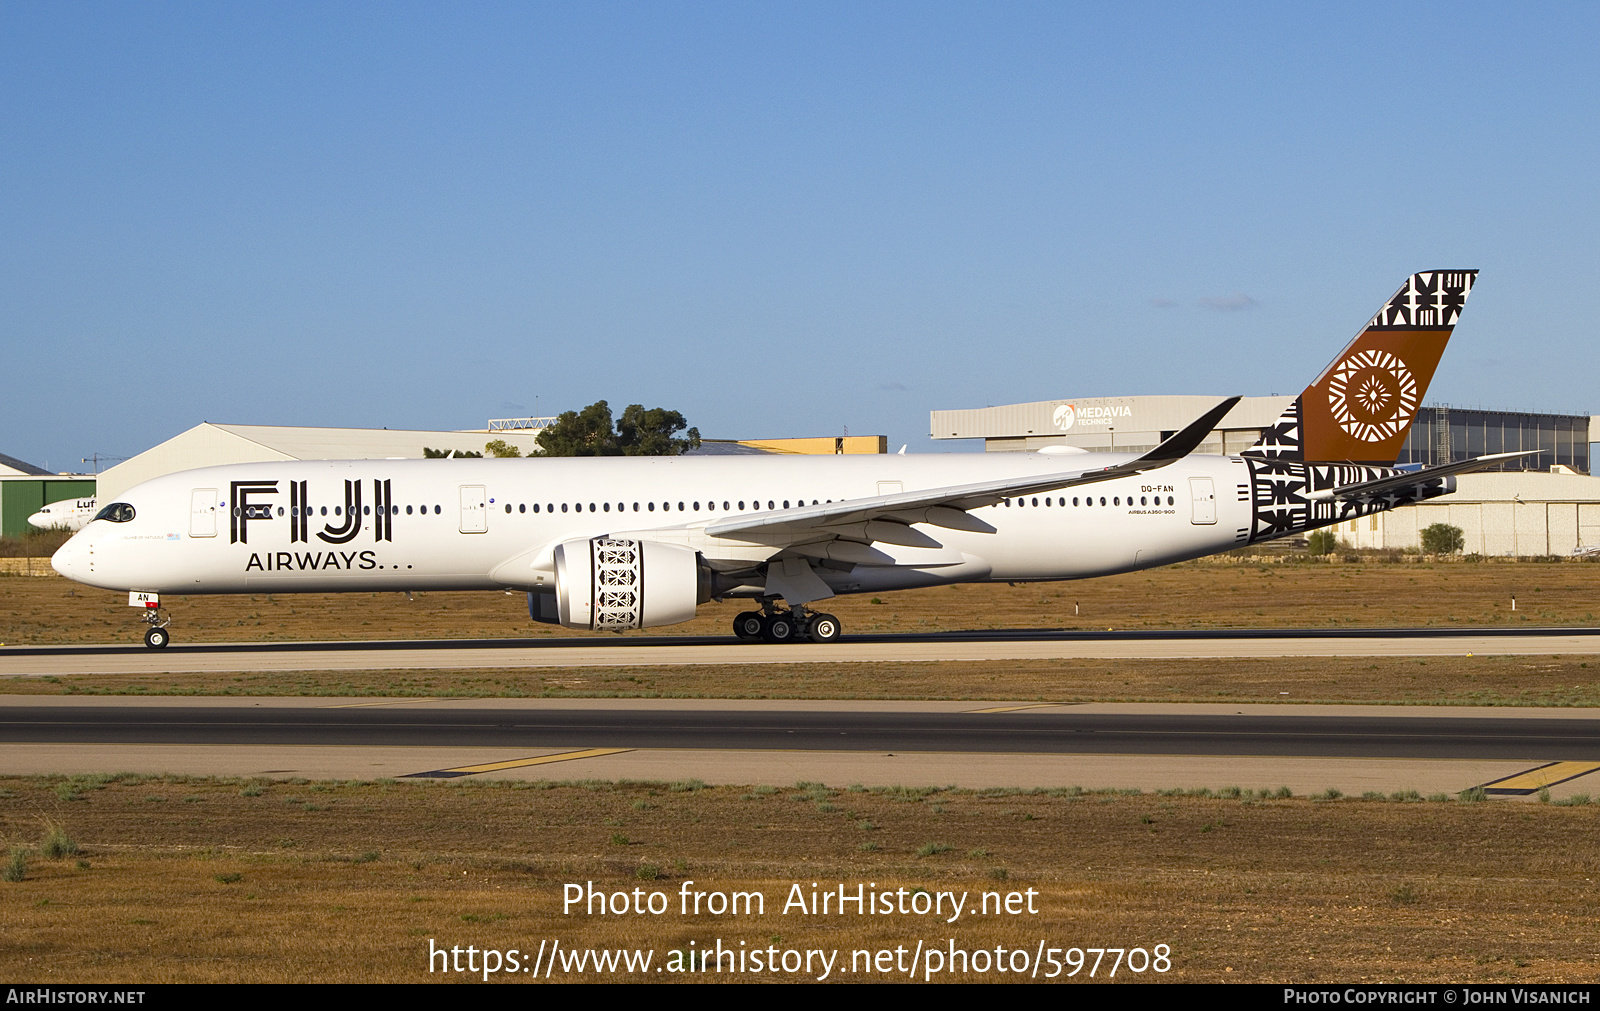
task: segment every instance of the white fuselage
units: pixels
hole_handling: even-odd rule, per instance
[[[127,522],[93,521],[55,555],[55,568],[72,579],[107,588],[181,594],[297,591],[538,589],[550,575],[548,547],[573,538],[620,535],[692,547],[715,570],[736,575],[722,593],[758,596],[762,584],[734,585],[783,546],[781,537],[749,540],[707,536],[704,526],[731,516],[1021,476],[1056,474],[1084,459],[1039,454],[992,455],[428,460],[252,463],[174,473],[140,485],[118,496],[135,514]],[[937,547],[872,543],[882,555],[871,564],[828,562],[816,571],[835,593],[869,592],[956,582],[1076,579],[1156,566],[1229,549],[1242,543],[1251,523],[1248,468],[1239,458],[1191,456],[1160,470],[970,510],[996,532],[982,533],[917,524]],[[1095,454],[1097,466],[1130,459],[1122,454]]]

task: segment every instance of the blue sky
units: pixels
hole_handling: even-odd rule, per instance
[[[6,351],[0,451],[61,470],[91,454],[132,455],[199,422],[409,428],[480,428],[487,418],[575,409],[597,400],[678,408],[710,438],[882,433],[917,452],[957,448],[926,439],[928,410],[1055,398],[1154,393],[1292,393],[1304,386],[1410,271],[1449,266],[1483,271],[1428,400],[1501,408],[1596,412],[1597,185],[1598,7],[1578,4],[247,4],[38,4],[0,3],[0,335]]]

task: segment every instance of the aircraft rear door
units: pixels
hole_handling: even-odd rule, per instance
[[[1191,492],[1192,506],[1191,523],[1195,525],[1209,525],[1217,523],[1214,483],[1211,478],[1189,478]]]
[[[486,490],[484,486],[461,486],[459,490],[460,494],[460,533],[487,533],[487,515]]]
[[[217,489],[197,489],[192,491],[191,502],[191,520],[190,537],[214,537],[216,533]]]

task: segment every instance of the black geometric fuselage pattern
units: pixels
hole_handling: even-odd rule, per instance
[[[1247,544],[1301,533],[1446,494],[1453,490],[1451,479],[1441,478],[1396,492],[1357,499],[1311,498],[1311,494],[1396,475],[1402,472],[1393,468],[1333,463],[1315,463],[1247,456],[1243,457],[1251,474],[1252,521]]]
[[[1264,458],[1284,460],[1302,460],[1302,395],[1293,400],[1274,424],[1264,430],[1257,444],[1242,453],[1245,458]]]

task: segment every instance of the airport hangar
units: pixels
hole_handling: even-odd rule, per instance
[[[0,536],[16,537],[30,530],[27,519],[45,505],[59,501],[93,497],[95,493],[95,478],[91,475],[66,473],[57,474],[0,452]]]
[[[1428,466],[1494,453],[1540,448],[1542,453],[1488,472],[1458,476],[1458,492],[1441,499],[1349,521],[1332,528],[1337,536],[1360,549],[1419,549],[1421,529],[1438,522],[1461,528],[1467,554],[1532,556],[1565,555],[1600,549],[1600,477],[1591,476],[1591,442],[1600,442],[1600,416],[1496,411],[1436,405],[1420,408],[1397,463]],[[929,436],[936,440],[982,439],[987,452],[1034,452],[1053,446],[1069,446],[1093,452],[1141,452],[1151,449],[1222,400],[1222,396],[1174,395],[1062,399],[982,408],[932,411]],[[1196,452],[1207,454],[1236,454],[1253,445],[1294,399],[1287,396],[1244,397]]]
[[[194,468],[240,463],[296,460],[423,459],[424,449],[484,455],[488,441],[500,440],[525,457],[537,454],[537,435],[556,418],[492,419],[486,429],[449,431],[320,428],[202,423],[98,474],[99,501],[108,503],[133,486],[164,475]],[[700,455],[885,453],[886,436],[844,436],[838,437],[744,440],[703,440]]]

